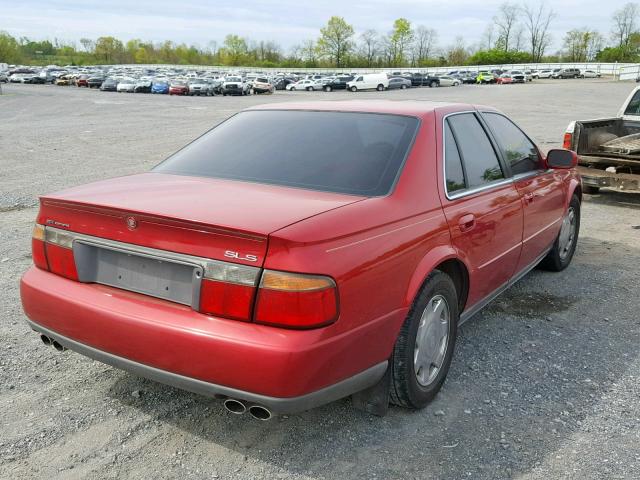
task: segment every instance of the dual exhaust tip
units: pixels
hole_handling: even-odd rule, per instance
[[[62,345],[52,338],[47,336],[43,334],[44,335],[40,335],[40,337],[43,343],[48,346],[53,346],[57,351],[62,352],[68,349]]]
[[[273,416],[270,410],[265,407],[258,405],[252,405],[248,406],[240,400],[229,398],[224,401],[224,407],[229,412],[237,415],[241,415],[247,412],[255,419],[263,421],[268,421]]]
[[[254,418],[263,421],[267,421],[271,419],[273,415],[269,409],[260,405],[251,405],[247,406],[243,401],[235,399],[229,398],[224,401],[224,408],[229,412],[237,415],[241,415],[247,412]],[[40,338],[45,345],[54,347],[57,351],[62,352],[68,349],[54,339],[41,333]]]

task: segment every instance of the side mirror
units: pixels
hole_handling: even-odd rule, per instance
[[[551,149],[547,154],[546,160],[546,164],[548,168],[557,169],[570,169],[576,167],[578,163],[578,159],[577,155],[574,151],[563,149]]]

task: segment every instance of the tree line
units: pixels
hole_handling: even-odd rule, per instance
[[[549,29],[556,17],[556,12],[543,1],[537,4],[506,2],[500,6],[478,42],[471,44],[461,35],[451,45],[439,46],[437,30],[424,25],[415,25],[406,18],[397,18],[387,33],[369,29],[359,33],[343,17],[333,16],[320,30],[317,38],[308,39],[286,50],[274,41],[257,41],[229,33],[220,44],[212,40],[205,47],[169,41],[155,42],[132,39],[125,42],[109,35],[95,39],[81,38],[78,42],[39,40],[15,37],[0,31],[0,62],[15,64],[73,64],[80,65],[103,64],[170,64],[281,67],[433,67],[437,66],[555,62],[559,61],[578,62],[594,61],[613,62],[640,62],[640,32],[638,28],[639,4],[631,1],[614,12],[611,19],[611,31],[605,34],[586,27],[574,29],[565,33],[560,51],[550,52],[553,41]]]

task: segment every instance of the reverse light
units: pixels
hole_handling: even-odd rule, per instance
[[[45,245],[46,257],[48,261],[49,270],[53,273],[60,275],[73,280],[78,280],[78,276],[77,272],[72,248],[73,246],[73,235],[67,232],[49,228],[45,228]]]
[[[261,278],[254,316],[255,322],[290,328],[313,328],[323,326],[333,322],[337,319],[338,309],[338,301],[336,284],[330,277],[314,275],[307,275],[265,270]]]
[[[216,261],[209,261],[205,266],[200,295],[200,312],[237,320],[251,321],[252,309],[260,270],[258,268]]]

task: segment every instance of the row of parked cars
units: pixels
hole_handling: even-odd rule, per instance
[[[540,78],[595,78],[601,75],[593,70],[580,70],[575,68],[530,70],[505,70],[497,69],[480,71],[464,70],[453,70],[445,73],[405,72],[400,71],[366,74],[326,73],[322,74],[284,73],[271,74],[239,71],[232,74],[207,70],[182,69],[177,67],[146,68],[130,66],[94,67],[62,67],[50,66],[38,70],[30,67],[20,67],[0,73],[0,81],[19,83],[51,83],[61,86],[72,86],[94,88],[104,91],[202,96],[223,95],[244,95],[274,92],[278,90],[299,91],[323,91],[346,90],[350,91],[406,89],[413,87],[442,87],[466,84],[504,84],[523,83]]]

